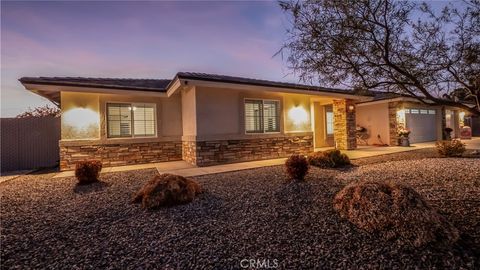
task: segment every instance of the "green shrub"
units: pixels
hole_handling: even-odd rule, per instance
[[[313,153],[308,156],[308,161],[310,165],[315,166],[322,168],[336,168],[345,166],[351,164],[350,160],[347,155],[342,153],[338,150],[334,149],[336,150],[329,150],[322,152],[317,152]]]
[[[447,140],[443,141],[440,141],[436,142],[436,147],[438,152],[441,156],[448,157],[457,157],[462,156],[462,154],[466,151],[465,144],[464,144],[459,140]]]
[[[308,162],[305,156],[301,155],[291,155],[287,160],[285,164],[288,175],[293,179],[299,180],[303,181],[305,177],[308,172],[309,168]]]
[[[98,181],[98,177],[100,172],[102,168],[102,164],[100,161],[96,160],[89,160],[87,161],[81,161],[76,163],[75,171],[75,175],[78,180],[79,185],[80,184],[89,184]]]

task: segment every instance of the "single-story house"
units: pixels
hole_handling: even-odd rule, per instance
[[[119,79],[58,77],[26,77],[19,79],[25,88],[46,98],[59,105],[62,111],[61,119],[60,166],[61,170],[73,169],[77,161],[89,159],[101,160],[106,167],[132,164],[183,160],[198,166],[285,157],[294,153],[307,154],[317,148],[330,146],[350,150],[357,148],[356,125],[363,125],[370,134],[369,143],[376,143],[377,135],[387,144],[396,145],[396,129],[403,125],[411,129],[413,142],[441,139],[443,127],[449,123],[456,127],[459,114],[453,109],[420,106],[413,101],[399,96],[386,97],[379,95],[360,95],[348,90],[201,73],[180,72],[171,80]],[[444,112],[451,117],[443,117]]]

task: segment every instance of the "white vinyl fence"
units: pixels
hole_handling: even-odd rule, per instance
[[[1,165],[0,170],[2,172],[20,170],[33,169],[45,167],[52,167],[58,164],[59,158],[59,149],[58,142],[60,139],[60,117],[47,117],[39,118],[32,117],[28,118],[0,118],[0,138],[1,146],[0,151],[1,155],[0,160]]]

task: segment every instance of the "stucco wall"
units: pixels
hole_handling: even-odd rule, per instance
[[[197,88],[193,87],[188,89],[183,89],[181,92],[181,102],[182,126],[183,136],[195,136],[197,133],[196,128],[197,130],[196,118],[197,120],[196,103],[196,89]]]
[[[260,137],[268,137],[277,136],[281,134],[295,132],[303,133],[312,131],[310,107],[310,97],[307,95],[279,93],[217,88],[196,87],[196,103],[194,106],[196,109],[196,135],[198,140],[207,139],[246,139]],[[280,115],[280,132],[271,134],[245,134],[244,113],[244,98],[270,99],[280,101],[281,112]],[[306,115],[306,120],[298,124],[294,124],[289,115],[289,110],[294,107],[300,107]],[[184,114],[184,132],[186,129],[186,124],[190,133],[184,135],[192,135],[191,128],[193,124],[186,123],[188,117]],[[192,105],[183,104],[185,114],[190,112],[187,108],[191,108]],[[183,100],[191,102],[185,93]]]
[[[67,92],[61,92],[62,122],[62,140],[83,140],[100,141],[106,143],[139,142],[156,140],[169,141],[180,141],[182,133],[182,115],[181,98],[180,94],[175,95],[168,98],[157,98],[142,96],[136,96],[104,94]],[[107,138],[106,123],[106,102],[154,103],[156,106],[156,117],[157,121],[156,126],[157,130],[155,138]],[[80,123],[71,120],[79,118],[81,123],[88,121],[94,123],[85,128],[80,128],[76,126]],[[75,118],[70,117],[72,111]],[[96,129],[92,128],[94,125]]]
[[[382,142],[388,144],[390,140],[389,129],[388,103],[383,103],[379,104],[367,105],[361,106],[357,106],[356,113],[356,119],[357,125],[364,127],[369,131],[370,137],[368,140],[368,144],[380,143],[377,136],[380,135]]]

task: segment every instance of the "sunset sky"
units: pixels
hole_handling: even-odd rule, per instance
[[[215,2],[200,1],[192,2],[179,2],[73,1],[34,1],[1,1],[1,118],[14,116],[28,108],[45,104],[49,101],[25,90],[17,80],[24,76],[67,76],[171,79],[177,71],[193,71],[292,82],[299,82],[290,72],[281,57],[273,57],[283,44],[288,21],[276,2],[259,1]],[[444,6],[447,2],[429,1],[435,7]]]
[[[48,101],[25,90],[17,80],[23,76],[73,76],[139,78],[172,78],[177,71],[196,71],[292,82],[296,81],[280,57],[272,57],[281,47],[285,35],[286,19],[276,2],[107,2],[1,2],[1,117],[12,117],[28,108],[48,103]]]

